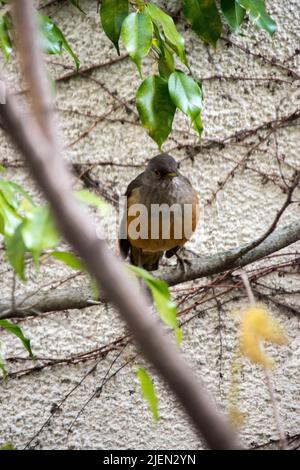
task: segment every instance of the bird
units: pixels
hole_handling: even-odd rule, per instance
[[[175,255],[182,266],[183,260],[179,251],[192,235],[196,228],[198,220],[199,204],[198,194],[188,179],[179,172],[179,165],[173,157],[166,153],[162,153],[150,159],[144,171],[131,181],[126,190],[125,197],[127,202],[121,222],[119,236],[119,247],[121,255],[125,260],[128,256],[132,264],[148,271],[158,270],[160,261],[164,255],[169,258]]]

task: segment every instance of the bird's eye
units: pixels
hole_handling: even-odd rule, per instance
[[[158,176],[160,176],[160,171],[159,170],[155,170],[155,174]]]

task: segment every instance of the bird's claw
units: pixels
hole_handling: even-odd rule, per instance
[[[177,252],[176,251],[175,255],[177,259],[177,265],[179,265],[181,270],[182,270],[185,275],[187,271],[187,266],[191,267],[191,261],[185,256]]]

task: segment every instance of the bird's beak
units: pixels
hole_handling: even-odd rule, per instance
[[[170,172],[166,174],[167,177],[172,178],[177,176],[177,173],[175,172]]]

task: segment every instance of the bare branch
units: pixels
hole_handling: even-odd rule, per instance
[[[236,254],[246,247],[240,247],[208,256],[201,256],[191,261],[185,272],[178,267],[171,267],[163,268],[153,273],[157,277],[165,280],[169,285],[174,286],[187,281],[199,279],[208,276],[220,273],[228,270],[245,266],[267,256],[292,244],[300,240],[300,222],[298,221],[289,225],[279,228],[265,239],[258,247],[250,250],[247,254],[237,259]],[[27,293],[23,296],[16,297],[16,310],[12,309],[10,298],[0,300],[0,318],[25,318],[33,315],[30,307],[34,302],[34,309],[42,313],[54,311],[60,311],[68,309],[79,309],[88,307],[93,305],[92,300],[92,294],[90,285],[82,283],[80,288],[64,287],[51,291],[34,293],[33,295]]]
[[[238,252],[237,257],[242,257],[248,252],[260,245],[276,228],[279,221],[282,215],[291,202],[293,193],[296,187],[298,186],[300,178],[300,172],[295,172],[294,179],[292,184],[288,190],[286,198],[282,206],[277,213],[272,223],[265,233],[260,237],[249,245],[243,248]]]

